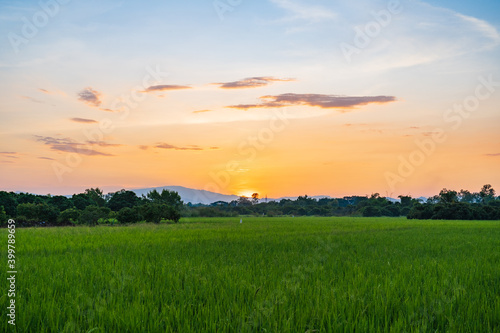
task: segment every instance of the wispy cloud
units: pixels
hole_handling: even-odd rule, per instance
[[[213,110],[207,110],[209,109],[205,110],[199,110],[191,112],[196,114],[199,113],[211,112]]]
[[[370,124],[362,123],[357,123],[355,124],[351,123],[347,123],[342,126],[349,127],[355,127],[353,126],[359,127],[357,126],[361,127],[370,126]]]
[[[165,149],[178,150],[185,150],[200,151],[205,149],[195,145],[190,145],[186,147],[180,147],[166,143],[160,143],[156,145],[155,144],[155,148]]]
[[[124,146],[121,144],[114,144],[108,143],[104,141],[87,141],[87,143],[91,145],[95,145],[103,147],[117,147]]]
[[[58,91],[53,91],[41,88],[38,88],[38,92],[39,91],[45,94],[52,95],[58,94],[61,95],[67,95],[64,92],[60,91],[56,90]]]
[[[36,141],[43,143],[48,146],[49,146],[51,150],[75,153],[83,155],[92,156],[115,156],[108,153],[101,152],[93,149],[91,144],[89,141],[87,144],[75,142],[75,141],[69,138],[63,138],[45,137],[36,135],[35,137]]]
[[[26,96],[21,96],[21,98],[28,100],[34,103],[46,104],[46,102],[42,101],[32,97]]]
[[[266,86],[274,82],[286,82],[295,81],[295,79],[282,79],[271,77],[250,77],[252,78],[247,78],[237,81],[222,83],[212,83],[218,85],[223,89],[235,89],[254,88],[259,87]]]
[[[160,142],[153,146],[143,145],[137,146],[142,150],[148,150],[152,148],[171,150],[186,151],[194,151],[215,150],[219,150],[222,148],[214,146],[213,146],[206,148],[201,147],[197,145],[189,145],[182,147],[174,145],[168,143]]]
[[[382,34],[374,39],[374,43],[352,58],[357,60],[357,68],[377,71],[416,66],[441,61],[445,59],[457,58],[463,55],[491,49],[500,45],[500,34],[497,27],[483,20],[458,13],[450,9],[436,7],[424,1],[405,1],[404,9],[388,28],[384,29]],[[352,23],[345,19],[345,25],[351,25],[351,28],[362,27],[367,23],[361,19]],[[350,2],[348,6],[352,7],[353,12],[357,10],[356,2]],[[350,36],[345,42],[356,44]]]
[[[424,136],[428,137],[432,137],[434,135],[439,134],[439,132],[428,131],[420,133]]]
[[[306,20],[312,22],[317,22],[325,20],[331,20],[336,18],[337,14],[326,8],[321,6],[306,4],[302,4],[298,1],[286,0],[271,0],[271,2],[280,7],[286,10],[292,14],[285,20]]]
[[[101,99],[102,93],[90,87],[87,87],[78,93],[78,100],[79,100],[85,103],[90,106],[95,107],[99,107],[102,103]]]
[[[485,156],[492,157],[500,157],[500,153],[492,153],[488,154],[485,154]]]
[[[38,157],[38,159],[47,160],[55,160],[55,159],[47,157]]]
[[[181,85],[154,85],[156,86],[151,86],[140,92],[146,93],[157,92],[169,91],[174,90],[191,89],[193,87]]]
[[[317,94],[300,94],[288,93],[274,96],[270,95],[260,97],[261,103],[259,104],[244,104],[228,106],[230,108],[242,109],[263,108],[277,108],[291,106],[304,106],[319,107],[325,109],[352,109],[358,106],[370,104],[383,104],[396,101],[395,96],[365,96],[357,97]]]
[[[492,40],[493,46],[500,44],[500,34],[495,27],[487,22],[474,17],[472,17],[457,13],[456,15],[463,20],[471,24],[475,30],[479,31],[482,34]]]
[[[0,152],[0,157],[15,159],[19,158],[19,157],[17,152]]]
[[[80,123],[86,123],[88,124],[93,123],[99,123],[96,120],[83,118],[70,118],[70,121]]]

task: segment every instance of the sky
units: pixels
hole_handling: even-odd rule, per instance
[[[445,0],[365,1],[301,0],[81,1],[72,0],[0,1],[0,190],[49,194],[73,194],[94,186],[109,191],[175,185],[227,194],[268,196],[323,195],[338,197],[379,193],[384,196],[411,195],[415,197],[436,195],[442,188],[477,191],[486,183],[500,190],[500,2],[493,0],[470,2]]]

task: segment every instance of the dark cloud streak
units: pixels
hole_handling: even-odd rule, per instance
[[[114,156],[114,155],[107,153],[102,152],[92,149],[92,145],[90,140],[87,144],[78,143],[69,138],[55,138],[51,137],[35,136],[36,141],[43,143],[48,146],[49,146],[51,150],[73,153],[90,156]]]
[[[78,100],[79,100],[85,103],[90,106],[95,107],[99,107],[102,103],[101,98],[102,94],[91,87],[87,87],[78,93]]]
[[[154,85],[156,86],[151,86],[140,92],[146,93],[157,92],[169,91],[174,90],[191,89],[191,87],[190,86],[176,85]]]
[[[176,146],[166,143],[160,143],[156,145],[155,148],[165,149],[176,150],[189,151],[187,150],[198,151],[204,150],[204,149],[198,146],[194,145],[190,145],[187,147],[180,147]]]
[[[8,158],[13,159],[18,159],[19,157],[20,156],[15,156],[19,154],[16,152],[0,152],[0,157]]]
[[[288,94],[274,95],[269,95],[260,97],[262,103],[258,104],[244,104],[228,106],[228,108],[243,109],[245,110],[255,108],[278,108],[292,106],[304,106],[319,107],[325,109],[353,109],[359,106],[370,104],[383,104],[396,101],[395,96],[365,96],[355,97],[334,95],[312,94],[302,94],[286,93]]]
[[[271,77],[252,77],[250,78],[246,78],[238,81],[221,83],[213,83],[223,89],[237,89],[254,88],[266,86],[274,82],[284,82],[297,81],[294,79],[282,79]]]
[[[71,118],[70,121],[80,123],[88,123],[86,124],[95,123],[99,123],[96,120],[83,118]]]

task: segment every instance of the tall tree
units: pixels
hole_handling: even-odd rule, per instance
[[[458,195],[460,202],[469,203],[474,203],[475,201],[475,195],[469,191],[467,190],[461,189]]]
[[[160,194],[155,188],[154,190],[150,192],[146,195],[146,199],[152,203],[159,204],[166,204],[173,207],[178,210],[182,209],[183,203],[179,194],[174,191],[170,191],[164,188]]]
[[[104,207],[96,207],[98,206],[90,205],[92,206],[87,206],[81,213],[79,217],[79,223],[82,224],[87,224],[91,226],[96,226],[100,218],[104,219],[108,218],[109,213],[111,209]]]
[[[123,208],[128,207],[126,208],[131,208],[137,205],[140,200],[134,192],[122,189],[119,191],[112,194],[108,202],[107,201],[107,206],[114,211],[119,211]]]
[[[252,202],[249,200],[250,199],[244,196],[241,196],[238,200],[238,206],[243,207],[248,206],[252,206]]]
[[[458,202],[458,193],[455,191],[444,188],[444,189],[440,191],[439,196],[439,202],[442,203],[447,204],[451,204],[457,202]]]
[[[66,197],[64,196],[54,196],[49,198],[49,204],[56,207],[61,211],[63,211],[74,207],[74,205],[72,201]]]
[[[495,191],[490,184],[485,184],[487,185],[484,185],[479,193],[480,196],[483,203],[485,204],[489,202],[494,199],[495,195]]]
[[[89,189],[86,189],[85,191],[85,195],[86,195],[92,200],[93,204],[99,207],[104,207],[106,202],[105,203],[104,195],[102,190],[98,188],[93,188]]]
[[[16,209],[18,204],[17,201],[17,196],[14,192],[10,192],[0,191],[0,205],[4,207],[6,214],[10,217],[15,217],[16,215]]]
[[[257,193],[253,193],[252,196],[252,202],[253,204],[257,204],[259,201],[259,194]]]
[[[73,194],[71,200],[76,208],[80,210],[84,210],[87,206],[94,205],[95,205],[88,195],[81,193],[79,194]]]

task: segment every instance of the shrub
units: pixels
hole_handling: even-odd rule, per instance
[[[82,211],[80,216],[78,220],[80,224],[87,224],[93,226],[97,225],[99,219],[107,219],[110,212],[110,209],[105,207],[99,207],[93,205],[89,206],[88,206]]]
[[[140,214],[144,220],[156,223],[160,223],[162,219],[170,220],[176,223],[179,221],[181,216],[179,211],[173,207],[165,204],[148,203],[140,207]]]
[[[8,219],[8,218],[3,206],[0,206],[0,225],[5,225],[7,223]]]
[[[52,224],[56,223],[59,212],[57,208],[53,206],[43,203],[36,204],[34,203],[24,203],[18,205],[17,209],[17,213],[18,217],[21,216],[25,217],[31,221],[42,222],[46,222]]]
[[[382,211],[380,207],[374,206],[367,206],[362,209],[362,213],[363,217],[378,217],[382,216]]]
[[[125,207],[119,210],[117,218],[120,223],[135,223],[139,221],[140,219],[139,213],[137,208],[133,208]]]
[[[75,208],[71,208],[65,210],[60,213],[58,218],[57,220],[58,224],[63,225],[74,224],[78,223],[79,218],[81,214],[81,211]]]

